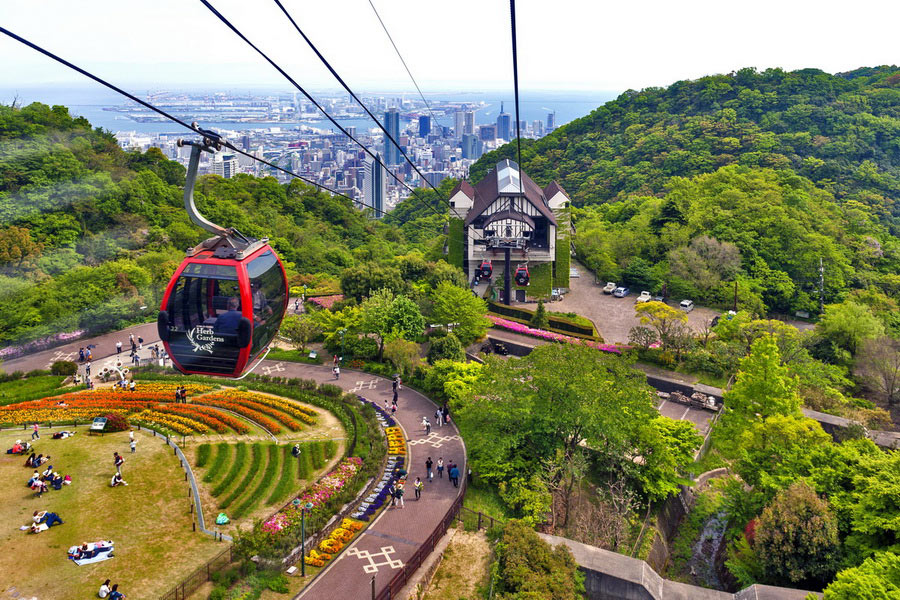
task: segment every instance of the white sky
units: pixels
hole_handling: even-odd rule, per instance
[[[521,0],[517,2],[520,89],[532,90],[577,90],[618,91],[656,86],[745,67],[819,68],[832,73],[866,66],[900,63],[900,47],[896,35],[900,4],[895,0],[818,1],[800,0],[757,0],[750,2],[711,0],[597,2],[592,0]],[[226,89],[272,86],[287,89],[289,84],[196,0],[1,0],[0,25],[115,83],[138,88],[196,87]],[[509,5],[505,0],[373,0],[423,91],[473,91],[512,88]],[[415,91],[366,0],[282,0],[300,25],[354,90],[385,91]],[[211,0],[214,5],[300,82],[313,90],[338,86],[270,0]],[[82,83],[84,78],[0,34],[0,87]]]

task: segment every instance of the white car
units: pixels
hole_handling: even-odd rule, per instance
[[[694,308],[694,304],[692,300],[685,299],[681,301],[679,305],[680,309],[686,312],[691,312]]]
[[[642,303],[647,302],[651,300],[651,295],[649,291],[642,291],[636,300],[636,303]]]
[[[615,290],[617,286],[616,283],[612,282],[607,282],[603,289],[602,290],[604,294],[612,294],[614,290]]]

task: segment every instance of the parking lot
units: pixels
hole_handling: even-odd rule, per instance
[[[630,296],[618,298],[602,293],[602,286],[595,285],[593,274],[574,260],[572,265],[578,270],[580,277],[570,279],[570,291],[561,301],[546,305],[549,310],[560,312],[575,312],[593,321],[599,333],[607,343],[628,343],[628,334],[631,328],[641,324],[635,314],[635,301],[641,291],[632,289]],[[704,307],[696,306],[692,312],[688,313],[688,325],[698,332],[716,315],[722,311]],[[682,298],[669,298],[666,303],[676,307]]]
[[[710,422],[716,413],[709,410],[706,410],[677,402],[660,398],[660,401],[657,407],[661,415],[668,417],[675,420],[683,420],[691,422],[695,427],[700,435],[705,437],[710,427]]]

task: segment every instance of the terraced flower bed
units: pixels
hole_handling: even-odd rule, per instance
[[[78,392],[0,407],[0,424],[10,426],[52,422],[61,423],[78,421],[86,422],[98,417],[117,413],[134,423],[156,429],[164,433],[173,433],[182,435],[205,434],[211,430],[220,433],[247,434],[251,429],[246,423],[220,410],[212,408],[172,403],[175,386],[171,386],[171,393],[160,389],[137,392],[123,392],[104,389]],[[209,386],[194,386],[193,393],[198,393]]]
[[[213,485],[210,493],[216,500],[217,510],[225,511],[233,521],[250,515],[263,504],[269,506],[284,502],[301,484],[301,480],[312,476],[314,471],[307,471],[305,477],[300,477],[296,465],[298,459],[291,454],[293,444],[251,443],[228,444],[224,442],[216,445],[203,444],[198,447],[196,462],[197,468],[207,468],[201,481]],[[316,446],[323,454],[323,461],[334,457],[337,445],[318,442],[301,443],[301,457],[316,454]]]

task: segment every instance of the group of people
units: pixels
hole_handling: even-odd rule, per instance
[[[126,596],[118,590],[118,584],[112,584],[110,587],[110,580],[107,578],[101,586],[98,593],[98,598],[108,598],[111,600],[118,600]]]
[[[449,481],[453,483],[454,487],[458,487],[460,474],[458,466],[454,461],[450,460],[446,466]],[[427,481],[433,481],[433,470],[435,464],[430,455],[425,462]],[[442,479],[445,466],[443,458],[439,457],[436,464],[438,475],[438,477]]]
[[[127,487],[128,483],[122,478],[121,469],[125,461],[125,459],[115,450],[113,457],[114,465],[116,469],[116,473],[112,477],[110,484],[111,487],[115,487],[123,485]],[[133,431],[130,432],[131,440],[131,447],[133,453],[135,449],[135,442],[133,438]]]
[[[79,362],[83,363],[88,362],[88,363],[93,359],[92,352],[92,346],[88,346],[87,348],[79,348]]]
[[[185,386],[178,386],[175,391],[175,403],[186,403],[187,393]]]
[[[136,384],[133,378],[130,382],[124,378],[114,384],[114,386],[125,390],[129,390],[133,393],[136,389]]]
[[[35,456],[32,454],[26,462],[25,466],[35,469],[31,477],[26,483],[26,487],[30,488],[36,493],[37,497],[41,497],[51,487],[56,490],[61,490],[63,485],[71,485],[72,479],[70,475],[63,476],[59,472],[55,471],[52,464],[48,464],[47,468],[40,472],[37,469],[44,463],[50,461],[50,456],[44,457],[41,455]]]

